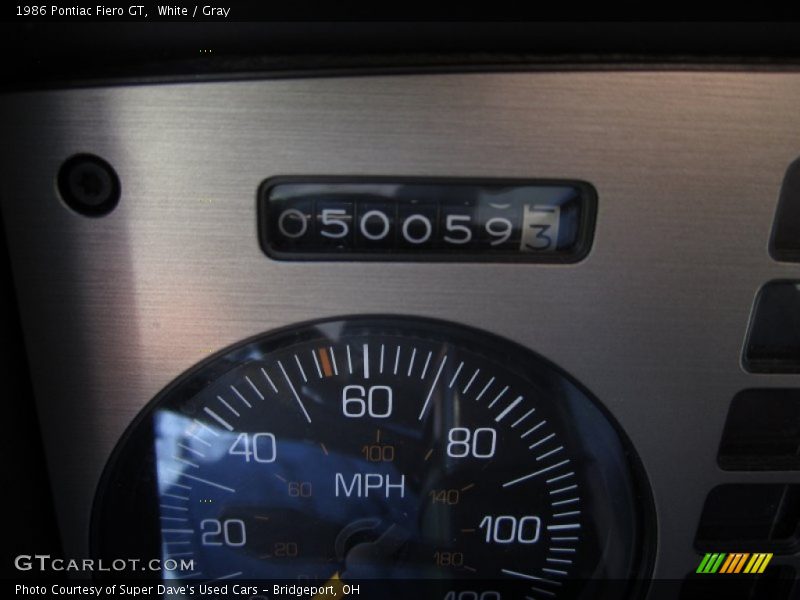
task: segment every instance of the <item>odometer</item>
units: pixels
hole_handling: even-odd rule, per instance
[[[259,232],[262,249],[272,258],[290,260],[472,261],[573,263],[582,260],[591,248],[597,199],[595,188],[587,182],[570,180],[466,179],[367,177],[271,177],[263,183],[259,192]]]
[[[138,555],[188,561],[192,566],[166,575],[181,580],[263,579],[324,582],[330,580],[514,581],[531,598],[620,597],[620,585],[648,569],[647,523],[651,503],[633,451],[598,403],[561,371],[528,350],[488,334],[455,325],[419,319],[363,317],[301,325],[249,340],[199,365],[160,393],[131,426],[111,458],[99,491],[93,531],[95,553],[108,557]]]

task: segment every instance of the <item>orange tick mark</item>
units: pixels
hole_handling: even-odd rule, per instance
[[[318,352],[322,366],[323,374],[324,372],[325,377],[329,377],[333,374],[330,361],[327,352],[325,348],[318,348]]]

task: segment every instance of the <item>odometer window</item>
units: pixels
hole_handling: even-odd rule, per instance
[[[587,182],[558,180],[478,180],[470,179],[312,178],[278,177],[265,181],[259,193],[260,234],[262,249],[273,258],[299,260],[389,260],[493,261],[570,263],[583,259],[591,245],[596,207],[596,191]]]

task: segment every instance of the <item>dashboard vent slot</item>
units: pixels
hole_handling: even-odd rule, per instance
[[[769,470],[800,470],[800,389],[750,389],[739,392],[732,401],[719,450],[718,463],[721,469],[754,471]]]
[[[772,281],[762,287],[756,299],[743,356],[743,365],[749,372],[770,373],[793,373],[800,372],[800,281]]]
[[[707,496],[695,539],[695,547],[702,552],[769,552],[777,554],[791,554],[800,550],[800,484],[725,484],[714,488]]]
[[[776,260],[785,261],[800,262],[800,158],[791,163],[787,170],[783,182],[769,246],[770,255]]]

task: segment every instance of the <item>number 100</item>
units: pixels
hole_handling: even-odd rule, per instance
[[[492,516],[486,515],[480,523],[480,529],[486,529],[485,543],[509,544],[513,543],[532,544],[537,542],[540,536],[541,522],[540,518],[536,516],[526,516],[519,518],[510,515]]]

